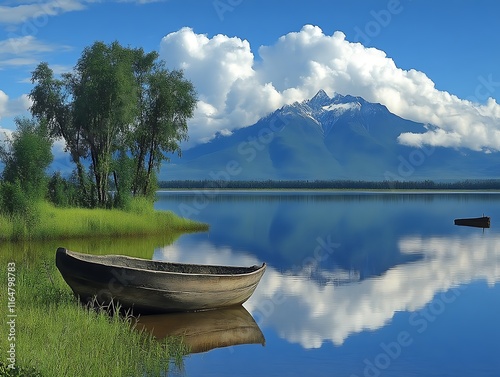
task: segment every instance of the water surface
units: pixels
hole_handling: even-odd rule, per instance
[[[265,337],[265,346],[253,344],[219,348],[186,357],[184,369],[174,374],[189,376],[348,376],[500,376],[500,283],[500,193],[402,193],[295,191],[230,191],[221,193],[184,191],[161,192],[156,206],[210,224],[210,232],[182,235],[171,245],[155,248],[153,259],[185,262],[235,265],[268,264],[268,269],[255,293],[245,305]],[[492,217],[492,227],[486,230],[454,226],[453,218],[480,216],[484,213]]]

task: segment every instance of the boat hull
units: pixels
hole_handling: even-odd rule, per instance
[[[481,217],[477,218],[473,218],[455,219],[454,222],[455,225],[464,226],[476,227],[485,228],[490,228],[490,217]]]
[[[265,271],[265,266],[242,267],[187,265],[159,262],[121,256],[95,256],[77,253],[59,247],[56,254],[56,264],[66,282],[82,302],[97,301],[98,304],[105,305],[118,302],[123,309],[130,309],[139,313],[158,313],[205,310],[240,305],[252,295]]]

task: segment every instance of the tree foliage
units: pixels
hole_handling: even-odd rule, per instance
[[[97,42],[93,46],[86,48],[76,66],[72,81],[74,99],[73,104],[74,114],[73,119],[78,129],[82,129],[82,137],[90,154],[98,202],[104,204],[108,201],[109,177],[111,170],[113,152],[121,146],[120,136],[124,134],[133,121],[136,114],[137,103],[131,51],[122,47],[116,42],[108,46],[101,42]]]
[[[144,86],[143,107],[144,111],[137,125],[132,134],[131,150],[136,162],[136,174],[133,184],[133,193],[145,196],[150,196],[154,183],[154,172],[158,170],[162,162],[167,159],[166,153],[171,152],[181,154],[179,143],[187,138],[187,121],[193,114],[196,101],[194,89],[191,83],[182,79],[182,73],[178,71],[169,72],[156,65],[148,76]]]
[[[36,200],[42,199],[45,195],[47,188],[47,180],[45,171],[52,161],[53,157],[51,152],[52,142],[47,132],[47,128],[43,124],[39,124],[32,120],[24,118],[17,118],[16,121],[17,130],[5,141],[3,146],[0,146],[0,157],[5,166],[2,175],[3,181],[13,184],[18,182],[27,196]]]
[[[72,89],[73,77],[69,74],[63,75],[63,79],[55,79],[53,72],[49,67],[47,63],[41,62],[32,73],[32,82],[36,84],[30,94],[33,103],[30,109],[33,116],[46,124],[49,134],[53,138],[62,138],[65,142],[67,152],[69,152],[71,160],[75,163],[79,185],[86,194],[85,174],[83,165],[81,161],[88,155],[87,146],[83,143],[81,135],[82,131],[73,120]]]
[[[75,181],[71,179],[67,179],[62,176],[60,172],[55,172],[51,177],[48,184],[48,193],[47,197],[50,202],[56,206],[61,207],[66,207],[77,206],[81,204],[78,198],[78,185]]]
[[[26,118],[16,118],[17,129],[11,136],[6,138],[4,144],[0,146],[0,157],[4,165],[0,187],[0,209],[10,217],[18,219],[16,223],[18,228],[15,232],[19,234],[28,233],[38,221],[39,217],[36,204],[46,196],[48,180],[45,172],[53,159],[51,150],[52,142],[45,125]]]
[[[63,139],[75,165],[80,189],[86,203],[96,202],[100,207],[113,203],[124,206],[128,193],[153,198],[156,185],[156,174],[162,162],[166,160],[169,153],[180,153],[180,142],[187,139],[187,120],[192,117],[196,102],[196,93],[191,82],[185,80],[181,71],[168,71],[156,52],[146,53],[141,49],[124,48],[117,41],[108,45],[101,42],[96,42],[84,50],[73,71],[62,75],[61,79],[54,78],[53,72],[46,63],[40,63],[33,73],[32,80],[35,85],[30,94],[33,104],[31,108],[32,115],[46,123],[51,136]],[[112,181],[120,199],[108,197]],[[85,161],[90,167],[90,182],[86,177],[84,165]]]

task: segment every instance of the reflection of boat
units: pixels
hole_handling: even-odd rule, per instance
[[[140,316],[137,325],[137,329],[150,331],[156,339],[162,339],[168,336],[181,336],[185,344],[189,346],[191,353],[205,352],[210,350],[216,348],[245,344],[265,344],[265,338],[257,324],[253,318],[243,306],[208,311],[185,313],[173,313],[157,315]]]
[[[147,313],[157,313],[177,311],[190,311],[212,309],[242,304],[251,296],[265,271],[266,266],[239,267],[174,263],[162,262],[116,255],[101,256],[82,254],[59,248],[56,253],[56,264],[63,277],[73,291],[84,302],[95,300],[100,304],[108,304],[113,300],[119,302],[123,309],[133,308],[134,312]]]
[[[484,216],[476,218],[471,218],[455,219],[454,222],[455,225],[476,227],[487,228],[491,227],[490,226],[490,217]]]

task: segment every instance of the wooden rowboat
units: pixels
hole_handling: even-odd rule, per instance
[[[490,228],[490,217],[484,216],[476,218],[471,218],[455,219],[454,222],[455,225],[466,226],[485,228]]]
[[[265,337],[252,316],[242,305],[233,307],[206,311],[183,313],[174,313],[150,315],[141,315],[136,324],[136,330],[150,332],[156,339],[160,340],[168,336],[181,337],[184,344],[188,346],[190,353],[206,352],[213,349],[246,344],[258,344],[265,345]]]
[[[123,309],[132,309],[134,313],[160,313],[186,311],[197,311],[241,305],[252,295],[265,271],[266,267],[265,263],[261,266],[241,267],[172,263],[135,258],[117,255],[98,256],[73,252],[61,247],[56,251],[56,264],[64,279],[84,304],[93,301],[101,305],[107,305],[118,302]]]

